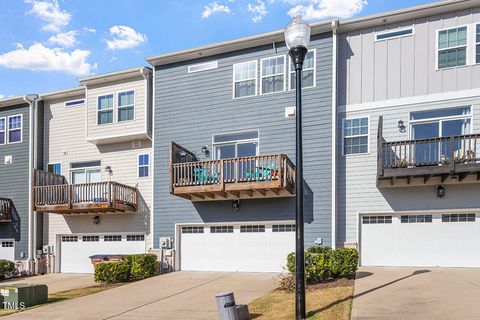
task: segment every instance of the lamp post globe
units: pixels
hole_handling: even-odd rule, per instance
[[[298,16],[292,19],[285,29],[285,41],[295,70],[296,108],[296,205],[295,215],[296,227],[295,274],[296,278],[295,303],[295,312],[297,320],[302,320],[306,318],[305,294],[304,232],[303,191],[304,190],[303,179],[303,156],[302,133],[302,73],[303,63],[308,51],[310,41],[311,27]]]

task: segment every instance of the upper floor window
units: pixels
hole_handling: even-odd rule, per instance
[[[285,90],[285,56],[276,56],[278,57],[267,58],[261,60],[261,94],[265,94],[279,92]]]
[[[343,126],[343,151],[344,155],[355,154],[368,153],[369,149],[369,117],[364,117],[361,118],[344,119]]]
[[[132,89],[131,91],[121,92],[118,95],[118,122],[126,121],[135,119],[134,118],[134,103],[135,105],[134,96],[134,92]]]
[[[149,154],[142,154],[138,156],[138,176],[141,177],[148,177],[149,175]]]
[[[316,62],[316,54],[315,50],[309,50],[305,58],[302,71],[302,88],[307,88],[315,86]],[[296,89],[296,79],[295,68],[290,57],[290,89]]]
[[[6,143],[6,119],[4,118],[0,118],[0,145]]]
[[[68,107],[82,105],[85,103],[85,99],[77,99],[79,100],[74,100],[65,102],[65,106]]]
[[[252,96],[256,96],[257,72],[257,60],[236,64],[233,65],[234,83],[234,98],[238,98]]]
[[[202,63],[193,65],[188,67],[188,73],[194,73],[198,72],[205,71],[218,68],[218,62],[216,61],[209,61],[211,62]]]
[[[48,172],[58,175],[61,175],[61,164],[59,163],[52,163],[47,165],[48,169],[47,167]]]
[[[22,125],[23,119],[22,115],[17,115],[13,116],[9,116],[8,119],[8,143],[14,143],[21,142],[22,140]]]
[[[113,94],[109,94],[107,95],[99,96],[98,99],[98,105],[97,110],[98,108],[97,124],[101,125],[102,124],[108,124],[113,123],[113,118],[114,100],[114,96]]]
[[[466,65],[467,47],[467,26],[452,28],[451,29],[441,30],[438,33],[438,69],[460,66]]]
[[[480,24],[477,24],[476,27],[476,38],[475,36],[476,42],[476,63],[480,63]]]

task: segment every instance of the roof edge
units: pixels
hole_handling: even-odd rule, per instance
[[[95,84],[102,83],[110,82],[119,79],[124,79],[143,74],[149,73],[153,72],[151,68],[146,66],[137,67],[116,71],[108,73],[100,74],[78,79],[81,85]]]
[[[77,87],[60,90],[45,93],[39,94],[40,99],[43,100],[52,100],[57,98],[61,98],[73,96],[78,95],[85,93],[85,87],[83,86],[79,86]]]

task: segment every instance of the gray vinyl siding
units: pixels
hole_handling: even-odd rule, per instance
[[[156,67],[155,72],[154,153],[154,246],[158,247],[159,236],[174,236],[175,224],[192,223],[293,220],[295,216],[295,201],[293,197],[286,198],[242,200],[239,212],[233,212],[231,201],[192,202],[169,194],[169,142],[173,141],[196,153],[200,159],[205,159],[200,149],[205,145],[212,151],[212,134],[258,129],[260,138],[259,154],[269,154],[286,153],[295,163],[295,119],[284,117],[285,107],[295,106],[295,92],[288,90],[284,92],[238,99],[232,99],[233,64],[257,59],[260,67],[260,59],[280,55],[287,55],[287,50],[282,42],[268,45],[197,60]],[[305,205],[305,242],[307,246],[313,245],[316,238],[323,238],[325,245],[331,245],[332,134],[332,33],[312,36],[311,49],[316,48],[316,87],[303,90],[304,142],[304,176],[306,184]],[[218,59],[218,68],[202,72],[187,74],[188,65]]]
[[[339,37],[338,78],[338,105],[347,105],[424,95],[480,88],[480,64],[473,64],[459,67],[437,70],[436,64],[437,58],[436,43],[438,30],[466,25],[470,28],[468,42],[473,44],[473,35],[474,23],[480,23],[480,7],[472,9],[407,21],[400,23],[343,33]],[[414,27],[414,35],[381,41],[374,41],[375,33],[407,27]],[[473,49],[471,45],[467,48],[469,58],[473,53]]]
[[[21,253],[24,252],[24,259],[28,258],[28,213],[29,199],[28,197],[29,189],[29,104],[23,104],[19,105],[0,108],[0,117],[23,114],[23,139],[21,143],[0,145],[0,197],[12,199],[13,203],[13,217],[12,222],[8,222],[0,223],[0,238],[8,239],[9,238],[15,239],[15,259],[21,259]],[[4,158],[9,155],[13,156],[13,162],[10,166],[4,163]]]
[[[480,133],[480,97],[416,104],[404,105],[338,114],[338,131],[337,200],[337,239],[338,243],[350,243],[357,242],[358,230],[358,214],[375,212],[380,213],[392,213],[400,211],[419,210],[438,210],[469,209],[480,210],[480,184],[470,184],[446,185],[446,195],[443,199],[436,196],[435,185],[427,186],[411,186],[387,188],[378,188],[376,184],[377,164],[377,140],[378,120],[379,116],[383,116],[383,136],[386,141],[408,140],[410,129],[409,122],[410,112],[414,111],[466,106],[472,106],[473,122],[472,133]],[[351,118],[364,117],[370,116],[370,153],[342,156],[342,120],[346,117]],[[403,120],[407,128],[406,133],[400,133],[398,127],[398,120]]]

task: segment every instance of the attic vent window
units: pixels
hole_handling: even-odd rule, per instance
[[[76,105],[81,105],[85,104],[85,100],[84,99],[80,99],[78,100],[74,100],[65,102],[65,106],[67,107],[78,106]]]
[[[218,68],[218,61],[213,61],[209,62],[198,64],[193,65],[188,67],[188,73],[194,73],[209,70]]]
[[[392,31],[381,33],[377,33],[375,36],[375,41],[380,41],[385,40],[402,37],[409,36],[414,34],[414,29],[412,28],[408,28],[404,29]]]

